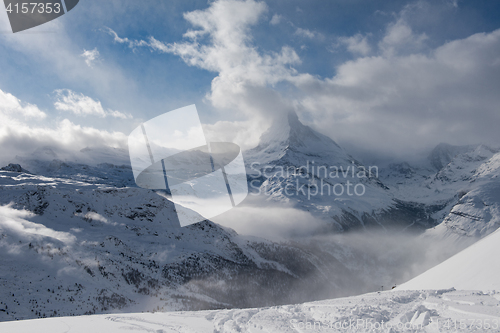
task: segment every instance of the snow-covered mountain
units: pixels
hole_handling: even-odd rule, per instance
[[[351,173],[342,174],[336,179],[317,171],[318,167],[335,168],[362,170],[370,170],[370,166],[361,164],[331,139],[314,131],[300,122],[295,114],[289,113],[286,118],[273,124],[263,136],[260,145],[247,153],[248,164],[258,162],[250,167],[249,173],[255,172],[249,179],[259,186],[265,200],[290,204],[295,208],[306,210],[327,223],[335,220],[335,230],[346,230],[379,225],[384,229],[428,229],[420,237],[424,244],[437,244],[421,255],[428,257],[428,266],[444,260],[496,230],[500,225],[500,150],[483,145],[456,146],[441,144],[431,151],[426,159],[416,163],[399,162],[377,168],[377,175],[370,174],[365,178],[359,178]],[[361,196],[307,195],[296,191],[297,187],[320,185],[321,181],[332,185],[344,184],[348,181],[354,184],[362,184],[367,191]],[[300,171],[294,174],[282,173],[288,168]],[[309,167],[314,162],[316,169],[301,168],[309,163]],[[270,177],[264,177],[265,170]]]
[[[78,151],[66,151],[46,146],[36,149],[33,153],[16,156],[11,164],[18,164],[28,171],[40,175],[51,177],[58,177],[67,178],[75,180],[81,180],[87,183],[103,184],[107,184],[118,187],[131,186],[135,186],[130,164],[130,160],[127,150],[105,146],[87,147]]]
[[[460,250],[464,249],[492,233],[500,227],[500,154],[497,150],[481,145],[479,145],[463,153],[457,155],[433,177],[428,186],[434,190],[432,194],[436,197],[449,197],[447,208],[442,213],[442,222],[437,226],[426,231],[421,237],[427,242],[439,244],[439,250],[433,255],[439,258],[438,262],[444,260]]]
[[[500,154],[497,150],[481,145],[474,149],[462,154],[457,155],[451,162],[437,173],[432,183],[443,192],[457,190],[458,200],[451,209],[439,229],[446,228],[453,232],[464,236],[481,238],[491,233],[500,226],[500,215]]]
[[[459,254],[412,280],[390,291],[382,291],[350,297],[299,304],[247,309],[230,309],[211,311],[179,312],[128,313],[56,318],[0,323],[0,330],[7,333],[50,332],[50,333],[102,331],[113,333],[134,331],[169,332],[218,332],[223,333],[246,332],[386,332],[500,332],[500,286],[498,281],[499,267],[498,245],[500,233],[499,230]]]
[[[434,245],[422,254],[427,257],[427,265],[422,270],[428,269],[452,256],[498,229],[500,225],[500,155],[499,150],[484,145],[454,146],[440,144],[430,153],[428,158],[416,165],[405,163],[393,164],[381,171],[380,178],[391,190],[398,197],[425,205],[439,204],[444,208],[431,215],[434,219],[441,222],[436,226],[425,231],[419,238],[422,243]],[[442,164],[436,163],[436,156],[440,156]]]
[[[380,178],[393,192],[397,197],[426,204],[438,202],[456,204],[461,197],[472,189],[478,187],[484,183],[495,183],[499,174],[497,163],[499,150],[484,145],[466,146],[452,146],[440,144],[432,151],[427,160],[420,163],[416,166],[404,162],[389,165],[380,172]],[[446,163],[436,169],[436,156],[442,156],[444,147],[450,147],[446,154]],[[448,213],[449,209],[439,213]],[[437,219],[441,220],[445,216],[441,216]]]
[[[433,217],[434,213],[443,209],[446,202],[424,203],[401,196],[379,179],[379,172],[383,171],[378,166],[363,165],[350,155],[330,138],[302,124],[295,113],[291,112],[282,119],[276,120],[262,137],[259,145],[246,153],[250,187],[262,194],[265,200],[282,203],[287,203],[297,208],[311,212],[316,217],[323,220],[333,231],[343,231],[370,227],[400,229],[413,229],[422,230],[436,225],[440,222]]]
[[[375,290],[402,282],[427,267],[414,268],[420,257],[435,256],[429,262],[435,264],[498,229],[500,213],[500,152],[485,146],[450,147],[440,144],[427,160],[416,166],[404,162],[377,169],[362,164],[329,138],[302,124],[293,112],[269,128],[258,147],[245,153],[251,189],[262,192],[260,199],[306,211],[325,223],[316,233],[305,239],[292,239],[279,242],[237,234],[232,230],[207,221],[180,229],[173,204],[160,192],[135,187],[127,151],[107,147],[89,147],[76,152],[64,152],[46,146],[29,155],[19,156],[0,172],[0,321],[67,315],[76,315],[122,311],[182,310],[249,307],[301,302],[342,296]],[[376,230],[426,230],[416,241],[443,247],[413,247],[411,239],[387,233],[377,241]],[[332,191],[344,188],[343,194],[313,193],[321,188]],[[367,229],[364,234],[336,232]],[[356,185],[364,194],[355,195]]]
[[[340,243],[324,246],[319,242],[272,242],[254,237],[242,236],[208,221],[180,229],[172,203],[164,198],[160,192],[131,187],[119,187],[78,180],[60,177],[49,177],[20,171],[0,171],[0,309],[0,321],[69,315],[77,315],[123,311],[184,310],[262,306],[336,297],[376,289],[379,284],[388,284],[391,277],[390,263],[386,270],[371,254],[354,255],[348,245]]]
[[[431,164],[436,170],[440,170],[447,166],[456,156],[465,153],[469,152],[477,147],[473,145],[463,146],[456,146],[444,143],[441,143],[435,147],[429,155],[428,159]]]
[[[297,114],[293,112],[289,112],[274,120],[270,128],[263,134],[257,147],[246,152],[247,163],[258,162],[261,166],[270,165],[304,165],[308,162],[316,161],[319,164],[324,161],[329,162],[335,161],[338,165],[350,166],[354,159],[330,138],[313,130],[309,127],[302,124],[298,118]]]

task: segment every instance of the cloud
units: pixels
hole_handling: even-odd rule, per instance
[[[219,121],[214,124],[204,124],[203,129],[208,142],[235,142],[244,150],[253,148],[258,145],[261,133],[262,127],[260,123],[254,121],[249,120],[245,121]]]
[[[373,288],[373,284],[377,281],[377,285],[392,286],[408,280],[441,262],[462,249],[460,244],[443,243],[424,236],[417,237],[412,232],[402,232],[398,230],[378,228],[371,228],[356,230],[340,234],[324,233],[325,221],[317,219],[308,212],[281,204],[274,205],[257,197],[249,197],[239,206],[214,218],[213,221],[223,226],[231,228],[241,235],[259,237],[273,241],[287,243],[296,239],[301,240],[294,245],[301,246],[310,253],[312,249],[308,244],[322,249],[321,254],[329,253],[342,262],[359,268],[366,285]],[[358,291],[364,286],[357,285],[350,293]]]
[[[419,7],[428,8],[421,2],[404,8],[393,21],[388,23],[382,37],[372,43],[379,48],[371,48],[366,36],[358,34],[341,40],[356,57],[337,66],[335,76],[327,78],[300,72],[293,67],[301,65],[301,60],[293,48],[284,44],[280,53],[268,51],[253,45],[251,26],[257,24],[267,10],[265,3],[253,1],[219,0],[210,3],[207,9],[187,13],[183,16],[196,28],[185,33],[183,42],[165,43],[151,37],[146,41],[134,41],[119,39],[131,47],[142,45],[156,51],[178,55],[186,64],[217,73],[211,84],[211,90],[206,99],[218,110],[239,120],[251,122],[250,130],[233,131],[233,139],[243,141],[241,137],[255,138],[255,128],[261,132],[268,127],[274,115],[293,109],[312,126],[341,143],[349,143],[369,151],[392,155],[409,156],[442,142],[465,144],[480,142],[500,144],[496,128],[500,118],[498,110],[500,83],[500,30],[472,35],[467,38],[447,42],[431,49],[427,34],[413,30],[409,20]],[[228,130],[222,136],[229,136]],[[239,128],[239,123],[231,128]]]
[[[35,239],[43,237],[49,237],[55,239],[67,244],[73,243],[76,239],[76,237],[70,233],[64,232],[56,231],[47,227],[42,224],[35,223],[27,220],[35,215],[33,213],[23,210],[17,210],[12,208],[12,205],[7,205],[5,206],[0,206],[0,230],[6,232],[10,231],[23,238],[31,239]]]
[[[109,116],[122,119],[128,119],[133,117],[131,115],[127,115],[118,111],[114,111],[109,109],[105,110],[102,106],[100,101],[96,101],[85,95],[76,93],[68,89],[55,90],[57,99],[54,105],[57,110],[72,112],[77,115],[87,116],[88,115],[92,115],[104,118]]]
[[[44,119],[47,115],[36,106],[28,103],[21,103],[21,101],[11,94],[4,92],[0,89],[0,115],[2,114],[9,115],[15,117],[23,116],[26,119]]]
[[[305,38],[314,39],[322,36],[321,34],[310,30],[301,28],[297,28],[295,32],[295,35]]]
[[[269,23],[272,25],[279,25],[277,24],[281,23],[282,19],[283,19],[282,15],[276,14],[274,14],[271,19]]]
[[[67,29],[64,24],[71,21],[64,20],[51,21],[39,27],[32,28],[29,33],[15,34],[0,34],[0,40],[8,52],[12,54],[20,53],[30,63],[27,68],[6,68],[5,71],[11,71],[18,75],[37,75],[37,68],[42,68],[51,75],[46,78],[48,87],[52,85],[55,76],[61,82],[80,87],[86,85],[96,93],[111,99],[121,100],[135,94],[136,84],[123,74],[122,69],[111,61],[106,62],[106,67],[99,63],[98,58],[91,62],[92,68],[88,65],[91,56],[96,55],[97,49],[82,52],[82,48],[74,38],[67,33],[72,29]],[[36,33],[40,31],[53,31],[58,33]],[[6,25],[2,19],[2,26]]]
[[[270,52],[266,54],[260,54],[255,46],[251,45],[250,27],[256,24],[263,13],[267,11],[267,7],[264,3],[251,0],[244,1],[228,0],[221,0],[212,3],[207,10],[198,10],[184,14],[185,19],[199,29],[195,30],[188,30],[184,35],[187,41],[176,43],[164,43],[151,36],[148,41],[132,41],[127,38],[119,38],[114,31],[110,30],[110,34],[115,35],[115,41],[126,44],[132,48],[139,46],[146,46],[156,51],[178,55],[188,64],[213,72],[220,73],[212,83],[213,90],[222,89],[222,81],[230,83],[232,91],[241,91],[241,87],[246,84],[261,86],[268,84],[274,84],[296,73],[295,71],[287,66],[300,63],[300,59],[292,48],[284,46],[280,52]],[[198,40],[205,36],[209,36],[208,43],[202,45]]]
[[[107,225],[115,226],[119,225],[119,223],[110,221],[105,217],[95,212],[89,212],[85,213],[78,213],[74,215],[77,216],[84,218],[87,221],[97,221]],[[75,232],[79,232],[82,230],[80,229],[76,229],[72,228],[71,230]]]
[[[185,19],[195,27],[184,34],[185,41],[174,43],[165,43],[153,37],[144,40],[131,40],[117,36],[115,32],[110,30],[115,42],[122,43],[133,49],[139,46],[146,47],[158,52],[178,55],[189,65],[217,73],[211,84],[211,91],[205,98],[219,111],[230,117],[237,115],[251,118],[260,130],[269,126],[269,118],[290,108],[289,102],[285,101],[281,95],[268,87],[290,79],[298,73],[292,66],[302,63],[300,58],[292,48],[284,45],[279,52],[261,52],[252,44],[251,27],[257,24],[268,10],[265,3],[252,0],[241,1],[231,0],[219,0],[211,3],[207,10],[198,10],[184,14]],[[240,137],[253,137],[254,133],[247,130]]]
[[[338,138],[372,149],[389,153],[394,151],[411,153],[415,149],[432,146],[441,141],[463,144],[477,142],[498,142],[495,126],[500,119],[498,108],[500,98],[496,92],[500,87],[500,63],[498,55],[500,51],[500,29],[490,33],[480,33],[467,38],[446,43],[427,55],[420,53],[398,56],[384,54],[377,56],[360,58],[344,63],[338,68],[337,75],[331,79],[323,80],[313,78],[299,85],[309,94],[301,101],[304,108],[313,114],[316,126],[326,132],[335,133]]]
[[[84,48],[84,52],[80,55],[84,58],[87,65],[92,68],[93,63],[99,58],[100,54],[96,47],[92,50],[85,50]]]
[[[114,31],[108,27],[106,27],[102,30],[107,33],[114,37],[114,42],[122,44],[127,44],[129,48],[133,49],[137,47],[145,46],[149,46],[149,43],[145,41],[141,40],[137,41],[128,39],[129,38],[120,38],[115,31]]]
[[[38,147],[47,146],[61,147],[69,150],[80,149],[89,146],[93,146],[106,145],[114,147],[126,148],[127,136],[120,132],[111,132],[100,130],[90,127],[85,127],[77,125],[66,119],[57,122],[55,127],[30,126],[26,124],[13,119],[3,118],[0,127],[0,144],[3,148],[1,159],[1,163],[6,163],[20,152],[27,152],[36,150]]]
[[[366,56],[367,55],[371,52],[371,48],[368,42],[367,37],[360,34],[356,34],[356,35],[349,37],[343,37],[339,38],[339,42],[343,44],[347,47],[347,50],[353,54],[358,55]]]
[[[260,237],[275,241],[280,241],[296,237],[301,237],[310,236],[318,232],[325,223],[321,221],[311,215],[310,213],[281,204],[275,205],[264,201],[260,198],[254,198],[250,197],[245,200],[245,204],[237,207],[212,219],[216,223],[233,229],[239,234]]]
[[[5,165],[21,152],[31,152],[42,146],[59,147],[71,151],[89,146],[96,146],[105,145],[122,148],[126,148],[127,137],[124,133],[103,131],[90,127],[85,127],[77,125],[66,119],[58,122],[54,128],[44,127],[30,126],[12,119],[7,119],[3,118],[0,127],[0,144],[2,148],[2,156],[0,156],[0,163]]]
[[[0,164],[4,165],[11,161],[15,156],[21,152],[30,152],[35,150],[40,147],[46,146],[59,147],[66,150],[70,150],[81,149],[88,146],[93,146],[106,145],[114,147],[127,148],[127,137],[124,133],[113,131],[113,132],[101,130],[91,127],[87,127],[75,124],[66,119],[55,122],[51,122],[50,126],[42,124],[39,120],[44,117],[39,117],[39,110],[33,105],[20,101],[14,96],[0,90],[0,145],[2,148],[2,153],[0,157]],[[23,114],[36,116],[28,119]],[[17,108],[12,108],[8,106],[17,106]],[[17,105],[21,105],[20,109]]]
[[[404,51],[406,53],[418,51],[424,47],[424,43],[428,38],[425,33],[415,34],[410,26],[403,18],[399,18],[396,22],[389,24],[385,35],[379,44],[379,48],[388,56],[392,56],[398,52]]]

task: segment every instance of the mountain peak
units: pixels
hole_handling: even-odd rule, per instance
[[[446,165],[450,163],[456,155],[464,153],[471,150],[473,146],[458,146],[452,145],[445,143],[440,143],[434,148],[428,157],[433,167],[437,170],[443,169]]]
[[[457,146],[444,143],[439,143],[432,151],[428,157],[433,167],[435,167],[437,171],[441,170],[449,164],[453,159],[459,155],[464,154],[469,154],[473,157],[485,159],[485,158],[490,157],[499,151],[483,144]]]
[[[261,136],[259,145],[246,153],[252,161],[257,161],[261,163],[266,163],[279,160],[288,154],[300,155],[314,157],[318,159],[329,156],[339,157],[343,160],[351,160],[352,158],[333,140],[327,136],[315,131],[301,122],[295,112],[292,111],[275,118],[268,130]]]
[[[291,126],[289,127],[300,126],[304,126],[300,121],[297,114],[293,111],[289,111],[287,115],[289,125]]]
[[[39,148],[38,148],[32,153],[32,157],[35,158],[42,160],[51,160],[59,158],[59,156],[52,147],[48,146],[44,146]]]

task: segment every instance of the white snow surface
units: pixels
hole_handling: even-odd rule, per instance
[[[133,332],[191,333],[284,332],[447,332],[500,332],[500,294],[496,292],[483,293],[472,291],[448,290],[409,291],[392,291],[378,292],[352,297],[293,305],[248,309],[217,310],[213,311],[152,313],[135,313],[54,318],[0,323],[0,331],[6,333],[25,333],[38,332],[42,333]]]
[[[483,291],[496,290],[500,290],[500,230],[497,231],[472,245],[449,259],[407,282],[397,287],[398,290],[446,289],[451,288],[466,290],[479,290]]]

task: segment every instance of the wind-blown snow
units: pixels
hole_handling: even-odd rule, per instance
[[[478,290],[483,291],[500,290],[500,230],[497,231],[474,244],[440,264],[430,269],[424,273],[397,287],[398,290],[415,290],[438,289],[446,289],[453,288],[463,290]]]

